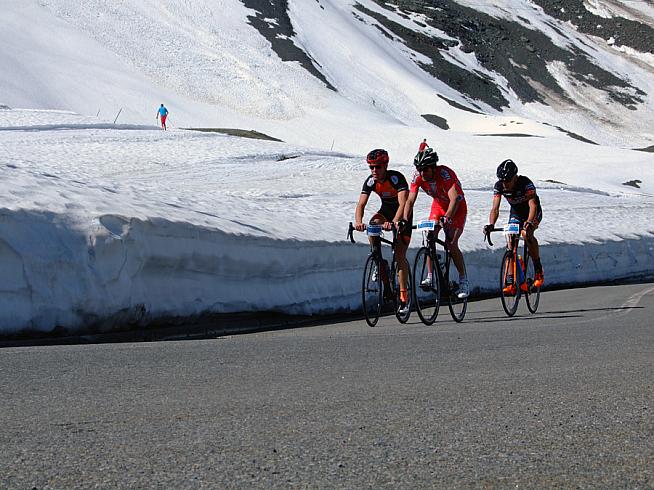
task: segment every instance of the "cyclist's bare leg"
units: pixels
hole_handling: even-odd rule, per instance
[[[458,228],[454,228],[447,233],[447,239],[448,245],[452,259],[456,267],[459,274],[460,278],[466,277],[465,269],[465,265],[463,255],[458,245],[458,241],[463,229]]]
[[[404,242],[403,237],[399,237],[395,245],[395,255],[396,261],[398,265],[398,279],[399,283],[400,291],[407,291],[408,274],[408,270],[409,266],[406,257],[406,253],[408,246],[408,244]]]
[[[539,246],[538,242],[534,234],[534,232],[537,226],[533,226],[527,231],[523,230],[522,235],[526,242],[528,247],[529,253],[535,265],[540,265]]]
[[[428,277],[432,277],[433,272],[433,268],[431,258],[431,256],[427,256],[427,263]],[[433,235],[437,232],[433,231],[429,231],[428,233],[430,236],[430,240],[432,237],[435,241],[436,237]]]

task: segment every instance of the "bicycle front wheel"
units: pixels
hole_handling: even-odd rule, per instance
[[[422,322],[426,325],[432,325],[436,319],[439,311],[441,296],[441,275],[439,267],[437,263],[433,264],[427,247],[423,247],[419,249],[414,262],[413,277],[413,292],[415,301],[416,311]]]
[[[449,309],[452,317],[457,323],[462,322],[465,316],[467,309],[468,298],[458,298],[459,288],[459,274],[457,269],[454,265],[450,255],[448,253],[448,263],[446,264],[447,284],[447,289],[449,301],[448,302]]]
[[[502,305],[504,310],[509,317],[513,317],[516,312],[518,307],[521,291],[517,284],[518,280],[514,275],[514,253],[508,249],[504,255],[502,262],[500,274],[500,289]]]
[[[370,327],[374,327],[377,323],[381,314],[383,303],[382,274],[380,268],[380,262],[372,253],[367,260],[364,269],[362,284],[362,306],[366,321]]]
[[[532,313],[536,313],[539,305],[541,287],[534,287],[535,268],[533,261],[530,256],[526,245],[525,244],[524,256],[525,270],[526,268],[525,276],[525,280],[528,287],[528,291],[525,295],[525,299],[528,309]]]

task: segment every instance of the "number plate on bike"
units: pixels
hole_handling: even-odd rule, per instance
[[[418,230],[429,231],[434,231],[436,222],[433,220],[422,220],[417,222],[417,228]]]
[[[380,236],[382,233],[382,226],[380,225],[368,225],[367,228],[367,235],[370,236]]]
[[[503,234],[506,235],[515,235],[520,233],[520,227],[519,223],[508,223],[508,224],[504,226],[504,229]]]

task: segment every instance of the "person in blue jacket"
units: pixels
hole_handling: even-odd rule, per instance
[[[166,121],[168,114],[168,109],[164,106],[163,102],[157,112],[156,117],[158,119],[160,119],[162,129],[165,130],[167,129],[166,125]]]

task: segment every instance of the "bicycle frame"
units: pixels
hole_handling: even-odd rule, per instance
[[[459,299],[456,295],[458,288],[457,284],[450,279],[450,271],[453,266],[452,254],[446,239],[437,238],[442,227],[432,220],[425,220],[412,227],[423,231],[423,245],[422,249],[426,249],[431,263],[432,275],[435,273],[439,283],[438,287],[433,288],[436,295],[435,302],[440,303],[442,297],[447,297],[448,305],[452,318],[457,322],[462,322],[467,308],[467,298]],[[438,306],[432,315],[423,315],[420,309],[420,303],[416,297],[416,303],[422,322],[431,325],[438,314]],[[418,269],[421,252],[419,249],[414,268],[414,280],[422,274]],[[444,258],[441,264],[441,256],[436,249],[438,244],[444,249]],[[414,286],[414,294],[418,295],[417,286]]]
[[[400,291],[396,284],[398,277],[398,266],[395,253],[398,231],[392,223],[391,228],[393,235],[393,240],[386,239],[381,234],[376,237],[379,241],[379,247],[371,243],[370,251],[364,271],[364,282],[362,286],[362,301],[366,320],[371,327],[376,324],[381,313],[381,307],[386,303],[392,301],[397,319],[402,323],[406,323],[410,316],[410,307],[408,312],[402,314],[398,312]],[[391,264],[386,272],[388,276],[384,279],[383,290],[389,292],[390,300],[386,297],[380,298],[376,313],[369,316],[366,305],[366,298],[367,282],[371,278],[366,278],[368,267],[370,261],[374,262],[377,271],[382,275],[385,268],[381,265],[387,262],[383,259],[382,244],[390,245],[392,253]],[[347,237],[352,243],[355,243],[353,232],[356,230],[350,221]],[[411,278],[411,271],[408,267],[407,287],[410,288]],[[370,225],[378,229],[381,233],[381,225]],[[410,293],[408,298],[411,299]]]
[[[493,247],[490,233],[501,231],[507,235],[507,250],[502,261],[500,276],[500,294],[503,308],[508,316],[513,316],[517,310],[520,297],[524,294],[528,309],[531,313],[535,313],[538,307],[540,295],[540,288],[534,289],[533,284],[533,277],[529,277],[528,268],[529,262],[531,258],[526,240],[522,235],[522,229],[515,223],[511,223],[505,228],[499,228],[495,227],[485,234],[485,240]],[[504,268],[509,266],[507,259],[509,253],[511,263],[513,283],[515,286],[515,292],[505,292],[505,287],[510,286],[505,280],[508,275]],[[519,254],[520,247],[519,242],[524,241],[523,256]],[[510,298],[514,298],[513,303]]]

